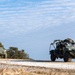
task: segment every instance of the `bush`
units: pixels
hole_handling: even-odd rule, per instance
[[[23,51],[25,50],[18,50],[18,48],[16,47],[10,47],[7,51],[7,58],[16,59],[29,59],[29,55],[28,54]]]

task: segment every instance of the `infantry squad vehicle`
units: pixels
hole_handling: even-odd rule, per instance
[[[74,57],[75,59],[75,43],[72,39],[68,38],[64,40],[54,40],[53,43],[50,44],[50,52],[49,50],[51,61],[55,61],[56,59],[60,58],[64,60],[64,62],[71,62]]]

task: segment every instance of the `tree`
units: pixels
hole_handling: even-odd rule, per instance
[[[10,47],[7,51],[7,56],[8,58],[19,59],[28,59],[29,57],[29,55],[28,54],[23,51],[25,50],[18,50],[18,48],[16,47]]]

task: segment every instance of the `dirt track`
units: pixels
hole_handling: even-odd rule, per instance
[[[16,65],[10,65],[2,64],[0,65],[5,67],[0,68],[0,75],[75,75],[75,70],[71,70],[61,69],[55,69],[51,68],[39,67],[26,66]]]
[[[40,66],[26,66],[26,65],[22,65],[22,64],[10,64],[10,62],[9,61],[6,61],[6,63],[3,63],[0,61],[0,75],[75,75],[75,69],[71,69],[70,67],[69,69],[67,68],[67,69],[64,68],[63,70],[62,67],[60,68],[58,67],[58,68],[53,68],[54,67],[50,68],[50,67],[40,67]],[[61,64],[61,66],[62,66],[62,63],[63,65],[72,65],[72,66],[75,65],[75,62],[68,62],[68,63],[65,63],[65,62],[46,62],[45,64],[48,64],[49,63],[49,64],[57,64],[58,65],[59,64],[60,65]],[[25,63],[24,61],[23,63]],[[37,62],[38,64],[39,62]],[[44,62],[41,62],[44,63]],[[29,64],[29,63],[27,62]],[[4,60],[3,60],[4,61]],[[21,61],[21,60],[20,61]],[[18,62],[18,61],[17,61]],[[8,63],[7,63],[8,62]],[[16,62],[15,62],[16,63]],[[33,62],[32,62],[33,63]]]

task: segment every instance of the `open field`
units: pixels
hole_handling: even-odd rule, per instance
[[[12,60],[0,60],[0,75],[75,75],[75,65],[74,67],[75,63],[73,62],[67,62],[69,63],[61,62],[39,62],[29,61],[25,60],[27,61],[23,60],[17,60],[19,61],[14,60],[16,61]],[[67,69],[65,66],[63,65],[67,65]],[[29,65],[27,65],[28,62]],[[32,65],[33,62],[34,65]],[[56,67],[57,64],[58,67]],[[72,68],[71,66],[72,64]],[[54,67],[55,65],[55,69]],[[43,66],[44,65],[46,66]]]

